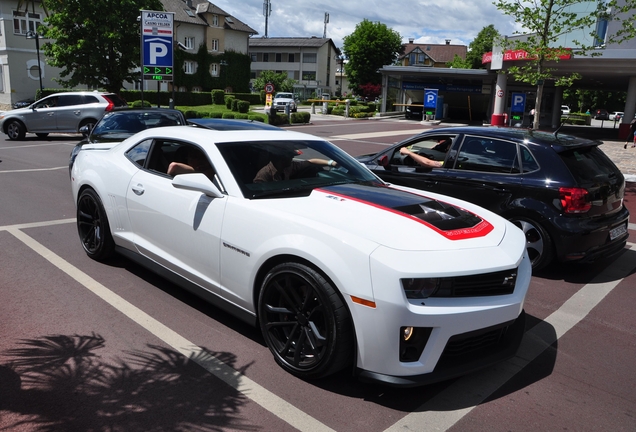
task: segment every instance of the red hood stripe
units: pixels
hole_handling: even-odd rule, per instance
[[[322,188],[318,188],[314,190],[333,197],[337,197],[344,200],[350,200],[396,214],[422,224],[446,238],[450,240],[462,240],[483,237],[489,234],[494,228],[492,224],[471,212],[463,209],[462,210],[478,218],[479,222],[473,226],[449,230],[443,230],[428,222],[418,217],[390,207],[371,201],[333,190],[333,188],[326,189]],[[389,189],[402,193],[407,193],[418,196],[424,197],[430,200],[432,199],[426,196],[387,187]]]

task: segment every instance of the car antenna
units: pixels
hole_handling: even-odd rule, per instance
[[[565,119],[564,118],[559,126],[553,133],[553,134],[556,138],[558,134],[561,129],[565,124],[568,119],[569,119],[569,114]]]

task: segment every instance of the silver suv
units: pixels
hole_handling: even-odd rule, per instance
[[[285,92],[280,92],[275,95],[273,102],[273,108],[277,111],[284,111],[286,106],[289,105],[290,112],[297,112],[297,104],[295,99],[293,93]]]
[[[106,111],[112,111],[115,107],[128,106],[118,95],[110,93],[90,92],[79,92],[56,93],[39,100],[24,108],[16,109],[0,113],[0,129],[12,140],[23,140],[27,132],[35,133],[38,137],[43,138],[50,133],[78,133],[81,127],[88,125],[90,130]]]

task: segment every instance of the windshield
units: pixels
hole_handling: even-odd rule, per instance
[[[267,141],[220,143],[218,147],[246,198],[306,196],[315,188],[339,184],[366,183],[383,184],[378,178],[362,165],[346,153],[332,144],[325,141],[293,141]]]
[[[280,98],[293,99],[293,95],[290,93],[279,93],[275,95],[276,100],[277,99]]]

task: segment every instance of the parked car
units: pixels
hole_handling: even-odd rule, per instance
[[[40,138],[46,137],[50,133],[78,133],[83,126],[91,127],[102,117],[105,112],[111,111],[115,108],[128,105],[118,95],[110,93],[90,92],[70,92],[66,93],[56,93],[39,100],[27,107],[0,113],[0,129],[12,140],[23,140],[27,132],[35,133]]]
[[[605,109],[596,109],[594,112],[593,117],[594,119],[601,120],[609,120],[609,114],[607,110]]]
[[[288,372],[304,379],[318,379],[350,366],[360,378],[400,386],[414,386],[465,374],[514,355],[524,332],[523,305],[532,273],[523,232],[501,217],[468,202],[398,186],[388,186],[341,149],[317,137],[292,131],[262,130],[221,131],[179,126],[144,130],[107,150],[101,144],[86,144],[79,153],[73,168],[71,186],[77,209],[77,227],[81,244],[89,257],[104,261],[116,251],[142,264],[261,329],[265,341],[277,363]],[[182,153],[200,153],[195,164],[204,172],[168,176],[166,167]],[[270,174],[281,180],[259,182]]]
[[[619,112],[615,111],[609,114],[609,120],[618,121],[624,116],[624,112]]]
[[[273,109],[278,112],[284,112],[286,107],[289,106],[289,112],[297,112],[297,102],[292,92],[280,92],[275,94],[272,103],[272,107],[269,109]]]
[[[36,101],[32,98],[27,98],[29,99],[25,99],[17,101],[13,104],[13,108],[16,109],[20,108],[27,107],[34,103]]]
[[[405,119],[409,119],[422,120],[423,118],[423,102],[413,102],[413,104],[405,106]]]
[[[116,108],[112,111],[107,111],[91,130],[89,123],[80,128],[80,132],[86,136],[72,150],[69,159],[69,174],[76,156],[85,144],[120,142],[142,130],[157,127],[183,125],[187,123],[183,113],[179,110],[163,108]]]
[[[569,106],[565,105],[562,105],[561,108],[561,114],[564,115],[569,115],[571,111],[570,110]]]
[[[535,269],[540,269],[554,260],[587,262],[611,256],[624,248],[628,237],[627,228],[629,213],[623,202],[625,187],[624,176],[612,161],[598,148],[601,142],[566,135],[513,128],[478,127],[455,127],[430,130],[405,140],[376,154],[360,156],[359,160],[385,181],[460,198],[482,206],[506,218],[522,229],[526,235],[528,252]],[[401,147],[409,147],[413,152],[437,161],[443,161],[442,167],[429,169],[416,165],[412,157],[400,154]]]

